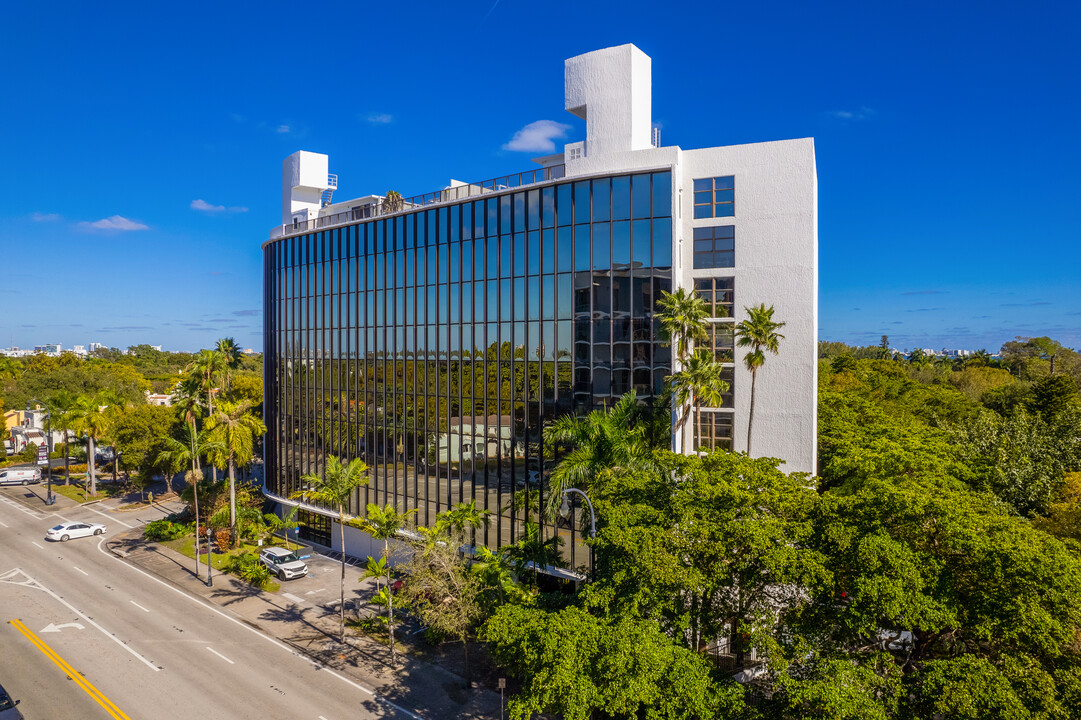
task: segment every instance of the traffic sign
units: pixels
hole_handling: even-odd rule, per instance
[[[43,445],[38,448],[38,456],[37,465],[48,465],[48,451],[47,446]]]

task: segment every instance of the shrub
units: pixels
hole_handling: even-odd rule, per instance
[[[163,541],[176,539],[188,533],[190,529],[186,526],[165,519],[148,522],[144,529],[144,538],[151,541]]]
[[[228,528],[217,529],[215,533],[215,537],[219,550],[226,550],[232,547],[232,543],[231,530]]]
[[[271,577],[269,569],[260,562],[254,553],[249,552],[240,554],[231,558],[225,567],[226,571],[235,574],[252,584],[261,588],[265,586]]]

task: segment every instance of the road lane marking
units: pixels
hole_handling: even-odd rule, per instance
[[[9,498],[0,496],[0,501],[2,501],[6,504],[11,506],[24,513],[36,519],[44,519],[45,515],[25,507],[22,504],[9,499]]]
[[[114,718],[118,720],[131,720],[128,716],[84,677],[32,632],[20,620],[14,619],[8,622],[21,633],[47,657],[51,660],[67,675],[69,679],[73,680]]]
[[[145,612],[149,613],[150,611],[146,608],[144,607],[132,600],[129,600],[129,602]]]
[[[115,634],[110,633],[84,613],[80,611],[61,597],[25,572],[22,570],[19,571],[37,588],[45,592],[98,630],[103,634],[154,671],[158,673],[161,669],[142,656],[117,637]]]
[[[73,566],[73,569],[89,577],[89,573],[76,566]]]
[[[326,720],[328,719],[323,716],[318,716],[318,720]]]
[[[86,628],[78,623],[73,622],[71,623],[63,623],[59,624],[51,623],[40,631],[43,633],[48,632],[53,633],[60,632],[64,627],[74,628],[78,630],[82,630]]]
[[[86,508],[95,513],[107,518],[112,522],[118,523],[132,530],[135,526],[129,524],[112,515],[107,514],[100,511],[95,508],[90,507],[91,508]]]
[[[231,664],[235,664],[235,662],[210,647],[206,647],[206,649],[224,660],[225,660]]]
[[[31,545],[32,544],[40,549],[45,549],[45,548],[37,543],[38,542],[31,541]]]
[[[297,650],[265,632],[242,621],[228,614],[219,608],[190,594],[185,591],[166,582],[160,578],[125,561],[103,548],[106,539],[102,538],[98,545],[99,552],[133,571],[138,573],[194,603],[212,612],[274,645],[345,683],[373,697],[376,701],[388,706],[416,720],[425,720],[425,718],[383,697],[376,695],[374,691],[352,680],[322,663],[302,654]]]
[[[283,592],[282,596],[296,603],[300,604],[306,602],[302,598],[287,592]]]
[[[6,524],[2,522],[0,522],[0,526],[5,527],[3,528],[7,528],[10,527]]]

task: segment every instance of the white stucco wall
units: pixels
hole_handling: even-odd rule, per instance
[[[565,60],[565,109],[587,121],[586,155],[603,154],[632,150],[643,150],[651,147],[651,59],[634,45],[627,44],[587,53]]]
[[[299,211],[306,210],[313,214],[319,211],[322,191],[327,188],[329,161],[328,155],[304,151],[299,151],[290,155],[283,161],[282,202],[282,224],[286,225],[292,222],[293,214]]]
[[[817,330],[818,324],[817,223],[817,181],[813,138],[683,151],[682,156],[682,236],[680,284],[691,288],[695,277],[731,276],[735,277],[735,321],[746,320],[745,308],[762,304],[775,306],[774,320],[785,322],[779,355],[767,354],[765,365],[758,371],[752,447],[753,456],[773,456],[785,460],[785,470],[815,472],[817,425]],[[735,268],[693,270],[693,227],[735,225]],[[693,220],[693,179],[728,175],[735,176],[735,216]],[[742,363],[747,350],[736,347],[733,446],[736,451],[746,451],[751,376]]]

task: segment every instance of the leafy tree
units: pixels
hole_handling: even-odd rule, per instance
[[[757,372],[765,363],[764,350],[777,355],[779,351],[779,342],[785,337],[775,331],[784,326],[785,322],[777,322],[773,320],[774,307],[762,304],[753,308],[745,308],[749,318],[736,325],[736,341],[739,346],[753,348],[744,357],[745,365],[752,375],[752,380],[748,421],[747,454],[751,455],[751,442],[756,392]]]
[[[1078,395],[1078,384],[1071,376],[1060,374],[1056,375],[1052,374],[1034,382],[1031,389],[1032,393],[1030,404],[1031,411],[1041,413],[1047,416],[1057,415],[1071,405],[1077,403]]]
[[[268,431],[261,420],[252,413],[248,401],[236,403],[223,400],[219,405],[218,410],[208,418],[206,427],[210,432],[210,436],[225,449],[212,457],[218,466],[228,470],[230,520],[229,524],[235,542],[237,538],[236,531],[236,465],[247,466],[253,458],[255,439]]]
[[[1011,514],[991,498],[965,489],[953,490],[876,480],[854,494],[826,493],[816,508],[815,533],[807,545],[821,554],[833,583],[806,586],[809,602],[785,608],[768,652],[769,666],[790,699],[820,679],[836,676],[835,661],[844,661],[862,676],[845,682],[864,689],[882,705],[882,711],[851,713],[847,716],[925,718],[939,711],[950,717],[1004,716],[1005,708],[1018,707],[1042,717],[1071,717],[1077,708],[1059,686],[1077,668],[1076,638],[1081,626],[1081,560],[1061,542]]]
[[[1035,520],[1036,526],[1062,538],[1067,538],[1081,542],[1081,472],[1071,472],[1066,474],[1056,500],[1050,506],[1047,518]]]
[[[355,490],[368,482],[367,474],[368,468],[362,459],[356,458],[345,464],[336,456],[328,456],[322,475],[308,474],[302,476],[301,481],[306,484],[306,488],[297,492],[292,497],[329,506],[337,510],[339,523],[341,549],[345,548],[344,528],[346,523],[345,516],[345,509]],[[344,642],[345,619],[344,614],[345,563],[342,562],[340,584],[340,626],[339,641]]]
[[[469,660],[469,639],[485,616],[482,594],[482,578],[471,571],[459,553],[459,541],[465,537],[467,529],[483,524],[482,513],[464,503],[457,508],[440,514],[437,524],[441,530],[442,541],[427,543],[416,551],[404,571],[409,578],[400,592],[401,599],[424,624],[441,634],[456,638],[462,642],[465,662],[465,686],[471,687],[471,672]]]
[[[111,432],[116,450],[123,454],[126,468],[135,467],[142,478],[150,479],[158,467],[158,460],[165,447],[164,439],[170,435],[176,423],[176,419],[172,408],[149,405],[139,405],[124,409],[113,416]],[[169,475],[170,490],[172,476]]]
[[[482,632],[493,658],[523,682],[522,690],[511,697],[508,703],[509,718],[523,720],[537,713],[548,713],[572,720],[588,720],[596,710],[614,718],[644,718],[701,719],[733,716],[743,706],[742,689],[733,682],[713,683],[709,665],[703,657],[676,644],[653,623],[620,616],[599,618],[575,606],[556,612],[504,604],[485,625]]]
[[[821,557],[806,548],[818,495],[803,474],[787,475],[777,470],[776,461],[717,451],[702,457],[662,454],[665,472],[639,472],[615,478],[593,496],[597,511],[605,520],[594,544],[597,558],[596,581],[584,591],[586,607],[604,607],[612,617],[631,616],[657,623],[668,635],[682,640],[690,650],[699,650],[707,638],[728,637],[738,667],[742,665],[752,637],[773,627],[779,606],[801,604],[802,586],[824,583]]]
[[[974,421],[953,426],[952,435],[960,451],[960,457],[974,472],[973,484],[978,489],[991,491],[1021,514],[1045,515],[1055,498],[1066,472],[1081,470],[1081,444],[1076,441],[1081,435],[1081,407],[1062,411],[1052,418],[1029,414],[1021,408],[1006,419],[988,411],[982,412]]]

